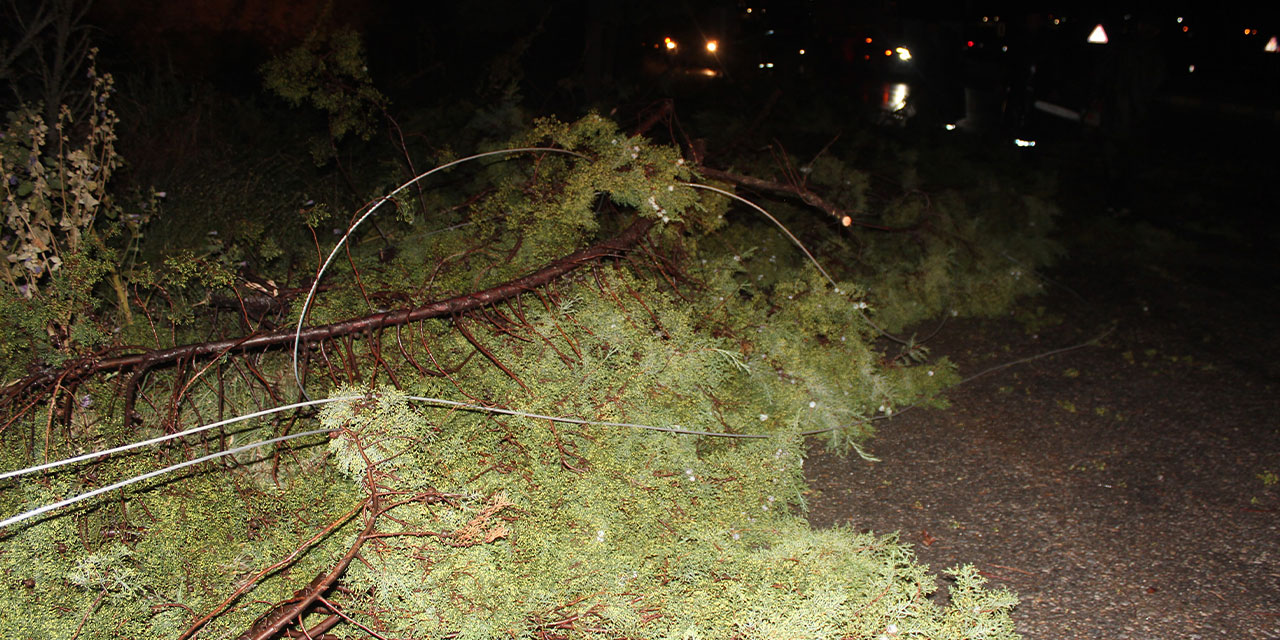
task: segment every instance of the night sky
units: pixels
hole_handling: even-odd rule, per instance
[[[886,47],[906,46],[914,52],[913,70],[918,80],[958,88],[1035,58],[1060,86],[1043,87],[1044,91],[1070,96],[1105,48],[1084,43],[1089,30],[1101,21],[1116,39],[1144,32],[1159,49],[1167,70],[1167,88],[1176,92],[1276,103],[1280,54],[1264,54],[1266,40],[1280,31],[1277,9],[1261,10],[1214,3],[1174,2],[1127,6],[1114,3],[934,2],[839,2],[835,0],[635,2],[359,2],[219,0],[197,3],[174,3],[161,0],[100,0],[90,16],[110,67],[172,67],[191,80],[211,81],[228,90],[255,91],[261,84],[256,68],[270,56],[297,45],[315,25],[348,26],[364,34],[375,83],[389,94],[412,100],[472,89],[495,57],[532,32],[527,52],[521,57],[527,99],[551,109],[582,108],[584,100],[607,101],[607,92],[558,96],[556,87],[571,79],[591,88],[603,78],[608,86],[646,87],[653,75],[670,71],[651,60],[666,36],[682,43],[676,56],[656,56],[661,63],[710,68],[726,81],[756,81],[759,74],[825,74],[824,82],[844,82],[854,76],[892,73],[880,59]],[[715,56],[702,55],[702,43],[713,38],[721,44]]]

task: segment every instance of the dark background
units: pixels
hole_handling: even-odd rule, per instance
[[[1264,52],[1266,40],[1280,34],[1280,5],[1249,9],[1244,2],[993,2],[785,0],[587,1],[358,2],[351,0],[212,0],[192,4],[155,0],[98,0],[81,21],[91,41],[102,49],[99,66],[119,79],[122,146],[139,184],[163,182],[147,164],[170,166],[176,142],[160,134],[181,132],[202,145],[223,141],[259,142],[272,129],[324,129],[324,117],[313,109],[292,107],[263,88],[262,64],[302,43],[310,33],[350,28],[362,35],[373,85],[391,99],[388,114],[400,119],[410,139],[415,135],[413,113],[448,107],[479,110],[514,102],[525,116],[554,115],[567,121],[595,108],[629,129],[666,101],[694,136],[713,136],[714,125],[733,117],[751,121],[766,142],[773,137],[800,153],[813,153],[833,135],[867,127],[888,130],[908,145],[934,145],[948,124],[966,144],[999,148],[1019,140],[1036,142],[1018,162],[1040,163],[1060,173],[1068,197],[1097,194],[1086,206],[1109,212],[1220,218],[1225,213],[1253,224],[1271,225],[1270,190],[1280,112],[1280,53]],[[8,68],[0,107],[53,98],[29,55]],[[1206,184],[1213,210],[1171,202],[1169,190],[1191,181]],[[1085,38],[1100,23],[1112,38],[1107,45],[1088,44]],[[1035,108],[1037,102],[1052,104],[1082,120],[1065,119]],[[19,22],[8,21],[3,38],[10,44],[22,35]],[[12,6],[28,15],[45,4],[27,1]],[[731,150],[721,145],[720,166],[731,161]],[[908,62],[895,53],[900,46],[912,52]],[[711,39],[720,45],[713,55],[703,47]],[[65,91],[75,91],[79,76],[68,79]]]
[[[561,111],[616,104],[619,97],[643,99],[675,92],[669,82],[673,66],[714,68],[721,85],[749,84],[806,75],[830,96],[858,95],[857,86],[897,73],[928,85],[946,111],[964,105],[957,88],[1021,79],[1027,65],[1037,62],[1039,94],[1064,99],[1072,109],[1097,96],[1096,75],[1109,56],[1108,46],[1086,45],[1085,38],[1094,25],[1102,22],[1112,35],[1111,50],[1122,48],[1124,38],[1147,40],[1160,53],[1168,92],[1275,108],[1279,90],[1280,54],[1264,54],[1265,39],[1280,33],[1280,10],[1207,3],[846,2],[832,0],[636,2],[519,2],[484,0],[465,2],[325,2],[320,0],[173,2],[102,0],[92,5],[89,22],[97,26],[108,66],[115,69],[171,68],[190,81],[209,81],[226,90],[255,92],[261,85],[256,68],[271,56],[298,44],[315,27],[351,26],[364,34],[375,82],[395,99],[418,102],[474,91],[493,60],[526,35],[532,38],[522,57],[525,95],[532,110]],[[896,68],[882,51],[904,45],[914,53],[913,64]],[[674,57],[652,47],[668,36],[682,44]],[[699,49],[706,38],[722,42],[714,58]],[[771,62],[776,66],[763,72],[757,65]]]

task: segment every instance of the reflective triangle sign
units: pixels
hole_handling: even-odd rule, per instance
[[[1089,35],[1087,41],[1093,44],[1107,44],[1109,40],[1105,30],[1100,22],[1094,28]]]

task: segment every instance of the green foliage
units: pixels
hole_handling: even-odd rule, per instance
[[[0,632],[11,637],[70,638],[83,620],[82,638],[176,637],[192,623],[191,611],[210,611],[239,583],[287,555],[356,504],[360,495],[333,470],[316,438],[312,443],[242,455],[226,463],[144,482],[80,508],[7,528],[0,536]],[[151,452],[108,458],[82,469],[53,472],[31,482],[8,483],[0,494],[0,512],[8,515],[143,473],[171,461],[164,456],[188,457],[269,437],[283,426],[279,420],[260,420],[189,441],[158,456]],[[70,433],[51,433],[36,441],[32,457],[56,459],[137,439],[138,426],[125,430],[118,416],[117,388],[108,382],[80,387]],[[304,582],[336,560],[352,524],[347,524],[287,569],[263,578],[253,596],[274,600],[290,597],[300,576]],[[196,421],[226,409],[230,415],[252,411],[257,390],[228,376],[222,395],[199,394],[176,419]],[[252,609],[213,621],[204,637],[231,638],[248,626],[257,614]],[[9,470],[31,462],[12,437],[0,451],[0,465]],[[154,412],[143,403],[139,407],[144,431],[159,431],[166,417],[163,406]],[[173,375],[155,374],[149,385],[166,389],[174,383]],[[262,362],[270,370],[283,369],[278,358]],[[283,457],[274,469],[274,452]]]
[[[295,106],[308,104],[324,113],[327,119],[329,139],[313,143],[313,155],[318,165],[332,156],[331,145],[351,133],[367,141],[372,135],[376,118],[387,103],[387,98],[374,87],[366,64],[360,35],[350,27],[313,31],[303,43],[266,63],[261,69],[266,87]]]
[[[826,431],[830,446],[861,451],[876,422],[907,406],[930,402],[957,377],[952,365],[913,342],[889,354],[876,347],[877,325],[897,327],[941,312],[994,313],[1031,286],[1008,273],[1010,258],[1040,265],[1051,247],[1043,238],[1052,209],[1007,189],[985,199],[960,189],[924,198],[915,191],[876,201],[867,174],[835,154],[813,166],[811,178],[844,207],[884,203],[879,222],[921,229],[919,233],[848,236],[812,223],[809,210],[769,206],[815,244],[840,282],[824,280],[773,226],[731,213],[723,199],[682,185],[698,178],[674,150],[623,133],[594,113],[574,123],[541,121],[509,144],[547,146],[577,152],[489,162],[458,178],[447,202],[477,196],[463,208],[415,210],[420,228],[398,231],[399,252],[388,259],[377,242],[352,241],[349,259],[337,261],[310,320],[315,323],[470,292],[523,275],[644,215],[656,226],[642,247],[466,317],[429,320],[313,355],[308,384],[311,395],[363,395],[360,400],[330,404],[318,415],[258,422],[148,454],[115,457],[13,485],[0,499],[9,514],[151,469],[158,463],[312,427],[335,429],[331,439],[262,452],[171,479],[160,479],[0,533],[0,635],[70,637],[83,619],[87,637],[173,637],[252,577],[331,525],[310,550],[266,577],[206,628],[200,637],[232,638],[335,562],[354,543],[368,512],[344,523],[339,518],[369,495],[380,508],[374,532],[329,598],[363,624],[389,637],[514,637],[777,638],[1013,638],[1010,593],[987,590],[973,568],[957,568],[946,607],[930,601],[935,582],[897,538],[836,529],[815,532],[804,521],[803,432]],[[148,377],[142,393],[176,402],[139,403],[144,433],[192,425],[281,398],[291,381],[287,358],[276,354],[250,361],[217,360],[194,383],[171,372]],[[136,439],[114,415],[106,382],[74,406],[76,433],[26,440],[7,431],[2,469]],[[149,275],[148,285],[169,293],[218,289],[232,282],[229,248],[179,254]],[[723,438],[496,414],[411,401],[408,395],[476,402],[527,413],[757,437]],[[171,327],[200,327],[193,295],[165,313]],[[44,423],[27,418],[27,434]]]
[[[1038,293],[1043,287],[1035,272],[1055,262],[1062,249],[1051,237],[1058,209],[1049,199],[1051,185],[1022,183],[997,177],[988,167],[966,166],[962,170],[975,181],[938,187],[922,182],[921,169],[943,171],[933,166],[939,160],[921,152],[891,149],[878,154],[860,144],[833,150],[805,166],[796,158],[792,164],[805,167],[807,186],[859,221],[845,233],[833,233],[830,226],[809,232],[816,254],[833,258],[828,267],[836,276],[859,283],[878,326],[893,333],[931,318],[945,316],[989,316],[1008,311],[1017,297]],[[797,254],[778,239],[762,239],[748,224],[729,232],[726,242],[739,244],[739,251],[755,246],[777,260],[798,264]],[[814,211],[781,202],[769,209],[789,224],[802,229],[813,229]],[[870,193],[871,172],[899,176],[896,185]],[[867,155],[863,169],[837,155],[842,150],[851,158]],[[768,271],[756,274],[768,281]]]

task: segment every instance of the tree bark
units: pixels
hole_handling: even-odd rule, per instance
[[[411,309],[389,311],[318,326],[305,328],[299,333],[292,329],[257,334],[236,338],[190,344],[105,359],[82,360],[59,369],[49,369],[26,377],[0,389],[0,398],[9,403],[25,391],[44,388],[59,378],[65,386],[100,372],[129,369],[144,371],[183,359],[224,355],[233,352],[292,344],[296,335],[302,343],[318,341],[426,319],[460,314],[509,299],[521,293],[541,287],[589,262],[627,251],[643,237],[652,226],[652,220],[640,218],[617,236],[565,256],[530,274],[487,289],[450,298]]]

